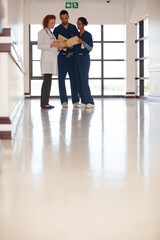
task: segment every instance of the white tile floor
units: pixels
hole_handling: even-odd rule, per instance
[[[50,101],[57,107],[48,111],[39,109],[39,100],[26,100],[24,110],[16,133],[12,141],[0,141],[0,240],[160,240],[160,104],[142,100],[106,99],[95,99],[96,109],[91,112],[73,109],[70,101],[68,110],[62,110],[58,99]]]

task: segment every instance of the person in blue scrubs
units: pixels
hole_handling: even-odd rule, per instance
[[[76,79],[78,92],[80,96],[81,100],[81,104],[80,104],[76,107],[84,107],[87,109],[93,109],[94,107],[94,103],[93,99],[91,95],[88,79],[90,64],[90,56],[89,54],[93,47],[93,43],[92,36],[89,32],[85,31],[84,27],[87,26],[88,23],[86,19],[87,18],[81,17],[77,19],[77,26],[79,31],[77,36],[79,37],[78,43],[80,44],[76,45],[75,46],[75,65]]]
[[[74,47],[70,47],[65,50],[67,51],[61,50],[58,56],[58,73],[59,85],[60,97],[61,103],[64,108],[68,108],[68,99],[65,84],[65,80],[67,73],[69,74],[71,89],[72,98],[72,102],[75,106],[79,104],[79,96],[77,90],[75,75],[74,60]],[[60,19],[62,23],[58,26],[55,28],[53,33],[57,39],[59,34],[63,36],[68,39],[77,35],[78,31],[75,25],[72,24],[68,22],[69,18],[69,14],[66,10],[62,10],[60,13]]]

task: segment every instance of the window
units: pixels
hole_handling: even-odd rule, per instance
[[[149,74],[148,70],[149,58],[149,49],[148,30],[148,18],[141,21],[135,25],[136,29],[135,46],[136,54],[135,52],[136,70],[136,74],[135,78],[136,82],[136,95],[139,96],[148,96],[149,92]]]
[[[89,79],[89,83],[91,90],[92,95],[101,97],[110,96],[123,96],[125,87],[125,78],[126,74],[125,67],[125,60],[126,56],[125,47],[125,25],[88,25],[85,29],[92,34],[94,47],[90,54],[91,63],[90,66]],[[42,29],[42,25],[30,25],[30,90],[31,96],[40,96],[41,92],[42,78],[40,70],[40,59],[41,51],[37,47],[37,42],[38,32]],[[53,76],[51,95],[55,97],[59,96],[58,81],[58,76]],[[67,74],[66,83],[66,87],[68,96],[72,95],[71,94],[70,89],[70,84],[69,79]],[[147,41],[145,47],[147,48]]]

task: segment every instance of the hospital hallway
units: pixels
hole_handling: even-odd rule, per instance
[[[160,107],[159,103],[142,99],[108,98],[101,99],[96,98],[94,110],[74,109],[70,99],[68,109],[62,109],[59,99],[51,99],[50,103],[56,107],[52,110],[40,110],[40,99],[25,99],[19,122],[11,140],[0,140],[0,240],[160,240]]]

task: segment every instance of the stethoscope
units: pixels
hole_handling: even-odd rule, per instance
[[[50,32],[51,31],[45,28],[46,33],[50,36],[50,39],[54,39],[55,40],[56,39],[54,35]]]

